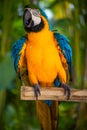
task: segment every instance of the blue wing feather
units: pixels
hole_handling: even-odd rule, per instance
[[[20,52],[26,40],[26,37],[23,37],[21,38],[14,43],[12,49],[12,56],[14,60],[14,67],[17,72],[18,65],[19,59],[20,61],[20,55],[21,57]]]
[[[72,73],[71,75],[72,71],[71,68],[72,70],[72,50],[69,44],[70,43],[69,39],[65,36],[59,33],[54,33],[54,37],[55,37],[58,43],[59,44],[63,54],[65,57],[67,61],[68,65],[68,67],[70,75],[70,81],[72,78]],[[60,81],[57,77],[54,82],[54,85],[57,87],[61,86],[60,85]]]
[[[69,71],[71,74],[72,64],[72,50],[70,45],[68,44],[70,43],[69,39],[65,36],[61,34],[57,33],[54,33],[54,35],[59,44],[63,54],[64,54],[65,57],[67,61],[69,67]]]

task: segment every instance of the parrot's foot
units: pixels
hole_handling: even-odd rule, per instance
[[[64,88],[64,93],[67,94],[67,100],[69,100],[70,96],[70,89],[68,85],[61,83],[61,87]]]
[[[33,84],[34,90],[34,94],[35,92],[36,99],[38,99],[38,95],[41,95],[40,90],[40,85],[39,84],[35,84],[34,86]]]

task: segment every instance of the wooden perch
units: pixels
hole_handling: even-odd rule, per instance
[[[42,95],[38,96],[38,100],[54,100],[63,101],[67,101],[82,102],[87,102],[87,90],[72,89],[71,90],[70,98],[71,99],[67,100],[67,96],[63,94],[65,93],[64,92],[63,88],[51,87],[43,87],[39,90],[41,90],[41,94]],[[21,100],[36,100],[36,98],[34,94],[34,90],[33,87],[26,86],[22,86],[21,89]]]

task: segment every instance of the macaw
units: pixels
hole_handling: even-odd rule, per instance
[[[58,101],[52,101],[48,100],[44,101],[40,101],[39,102],[38,97],[41,93],[40,91],[40,87],[53,87],[51,86],[58,87],[63,87],[66,95],[67,92],[67,99],[69,99],[70,95],[70,88],[68,87],[67,82],[70,78],[70,76],[72,65],[72,50],[69,44],[69,41],[67,37],[59,33],[55,33],[51,27],[49,23],[48,19],[44,11],[42,11],[38,9],[33,8],[25,7],[23,18],[24,27],[26,32],[26,37],[23,37],[14,43],[12,50],[12,55],[14,59],[14,66],[16,71],[18,75],[21,79],[23,85],[29,85],[29,84],[34,88],[34,92],[37,100],[36,101],[36,105],[37,113],[41,126],[42,130],[57,130],[58,124]]]

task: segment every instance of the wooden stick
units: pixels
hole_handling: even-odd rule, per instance
[[[38,96],[38,100],[54,100],[63,101],[67,101],[82,102],[87,102],[87,90],[83,89],[85,90],[74,89],[71,89],[70,99],[68,101],[67,99],[67,95],[64,95],[64,89],[63,88],[51,87],[41,87],[40,90],[41,91],[41,95]],[[34,90],[33,87],[27,86],[21,86],[21,100],[36,100],[36,98],[34,94]]]

